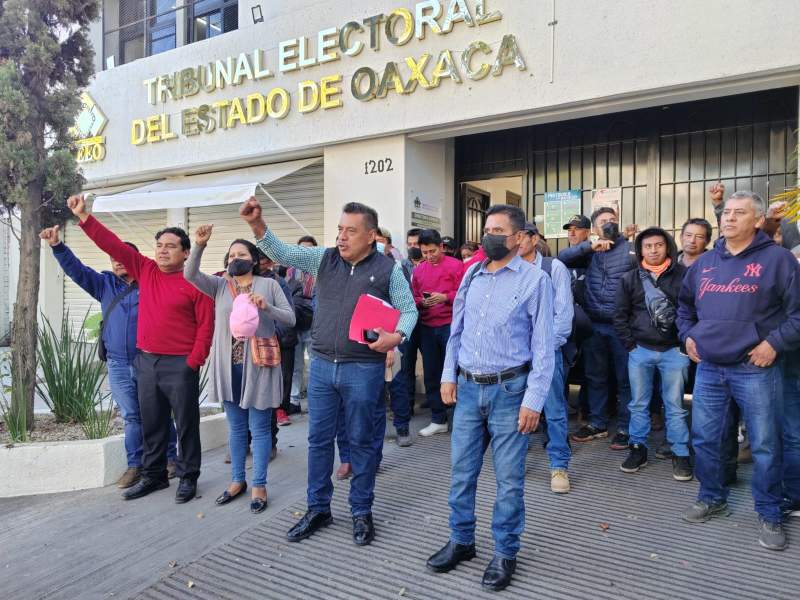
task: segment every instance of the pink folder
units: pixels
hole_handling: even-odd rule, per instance
[[[396,309],[386,302],[372,295],[362,294],[358,300],[351,319],[349,331],[349,339],[358,343],[367,344],[363,336],[363,330],[381,328],[388,332],[395,332],[401,313]]]

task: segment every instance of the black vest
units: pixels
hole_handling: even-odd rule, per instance
[[[374,251],[357,265],[353,266],[341,257],[337,248],[327,248],[319,267],[316,285],[316,298],[317,306],[312,323],[312,352],[334,362],[381,362],[385,360],[385,355],[371,350],[366,345],[351,341],[349,337],[350,321],[359,297],[363,294],[369,294],[390,303],[390,277],[395,264],[391,258]]]

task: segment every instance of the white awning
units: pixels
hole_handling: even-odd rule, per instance
[[[322,160],[318,157],[314,158],[198,175],[171,177],[123,192],[94,197],[93,212],[123,212],[218,205],[242,203],[255,194],[256,189]]]

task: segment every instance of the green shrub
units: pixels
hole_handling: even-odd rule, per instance
[[[11,379],[11,355],[7,353],[0,356],[0,415],[11,440],[13,443],[28,441],[27,418],[27,412],[23,407],[21,409],[14,405],[10,397],[11,391],[10,383]]]
[[[105,366],[97,357],[97,341],[89,343],[84,326],[75,333],[70,325],[69,310],[64,315],[60,329],[56,331],[48,319],[42,314],[43,324],[39,331],[37,358],[42,373],[37,382],[37,391],[51,410],[58,422],[72,422],[85,423],[96,418],[97,406],[102,404],[101,386],[105,378]]]

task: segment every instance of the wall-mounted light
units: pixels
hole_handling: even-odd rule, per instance
[[[251,7],[253,23],[256,24],[264,21],[261,5],[258,4]]]

